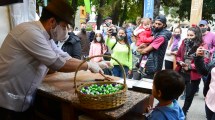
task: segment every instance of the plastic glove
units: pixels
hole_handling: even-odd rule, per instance
[[[99,73],[99,71],[102,71],[103,72],[98,63],[90,61],[91,62],[87,62],[88,66],[88,68],[91,72],[95,73]]]
[[[109,61],[102,61],[98,63],[101,69],[109,68],[111,66]]]

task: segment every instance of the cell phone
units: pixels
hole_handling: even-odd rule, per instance
[[[205,58],[209,58],[210,56],[210,51],[208,50],[204,50],[204,56]]]

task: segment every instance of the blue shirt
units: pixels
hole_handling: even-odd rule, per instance
[[[185,118],[185,116],[177,101],[175,100],[173,100],[173,102],[171,106],[166,106],[156,107],[152,112],[148,119],[149,120],[184,120]]]

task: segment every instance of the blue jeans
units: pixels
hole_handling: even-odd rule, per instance
[[[112,68],[113,74],[113,75],[119,77],[123,78],[123,72],[122,68],[118,65],[114,65],[113,70]],[[123,67],[125,71],[126,76],[127,75],[129,68],[127,66],[123,66]]]
[[[207,120],[215,120],[215,112],[212,111],[208,108],[206,104],[205,103],[205,108]]]

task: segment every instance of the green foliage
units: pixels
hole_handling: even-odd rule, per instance
[[[215,2],[214,0],[205,0],[203,1],[203,5],[202,18],[204,19],[211,20],[212,18],[212,16],[211,15],[215,13],[215,8],[214,10]],[[179,14],[179,18],[182,19],[190,19],[191,3],[191,1],[189,0],[182,0],[181,5],[180,3],[179,10],[176,12]]]
[[[101,13],[102,17],[103,18],[107,16],[115,16],[114,18],[116,22],[114,23],[118,23],[118,22],[123,19],[125,21],[135,21],[137,17],[142,15],[143,6],[142,3],[143,0],[103,0],[105,3],[103,7],[99,8],[99,7],[101,0],[91,0],[91,4],[96,6],[97,10],[97,12]],[[178,19],[183,20],[188,19],[188,21],[190,17],[191,1],[193,0],[158,0],[156,1],[160,1],[162,6],[163,6],[165,15],[170,15],[173,19],[174,17],[173,21],[178,20],[174,18],[180,18]],[[211,14],[213,14],[215,13],[215,9],[214,8],[215,4],[214,0],[204,0],[203,9],[203,19],[208,19],[208,20],[212,19]],[[83,7],[84,5],[84,0],[78,0],[78,6],[82,5]],[[124,10],[124,6],[125,1],[126,1],[126,10]],[[117,16],[114,15],[117,14]],[[36,0],[39,1],[41,0]],[[71,1],[73,0],[68,0]],[[121,3],[120,5],[118,4]]]
[[[137,17],[142,15],[142,5],[143,7],[142,2],[141,0],[136,1],[134,0],[130,0],[129,4],[130,3],[129,5],[128,3],[128,7],[127,18],[126,19],[130,21],[134,21],[132,22],[136,21],[136,19]]]
[[[69,4],[71,5],[72,4],[72,0],[68,0]]]
[[[86,31],[92,31],[93,28],[91,24],[87,24],[86,29]]]
[[[214,0],[204,0],[203,9],[202,15],[203,19],[213,20],[212,19],[212,14],[215,14],[215,8],[214,10],[215,2]]]

